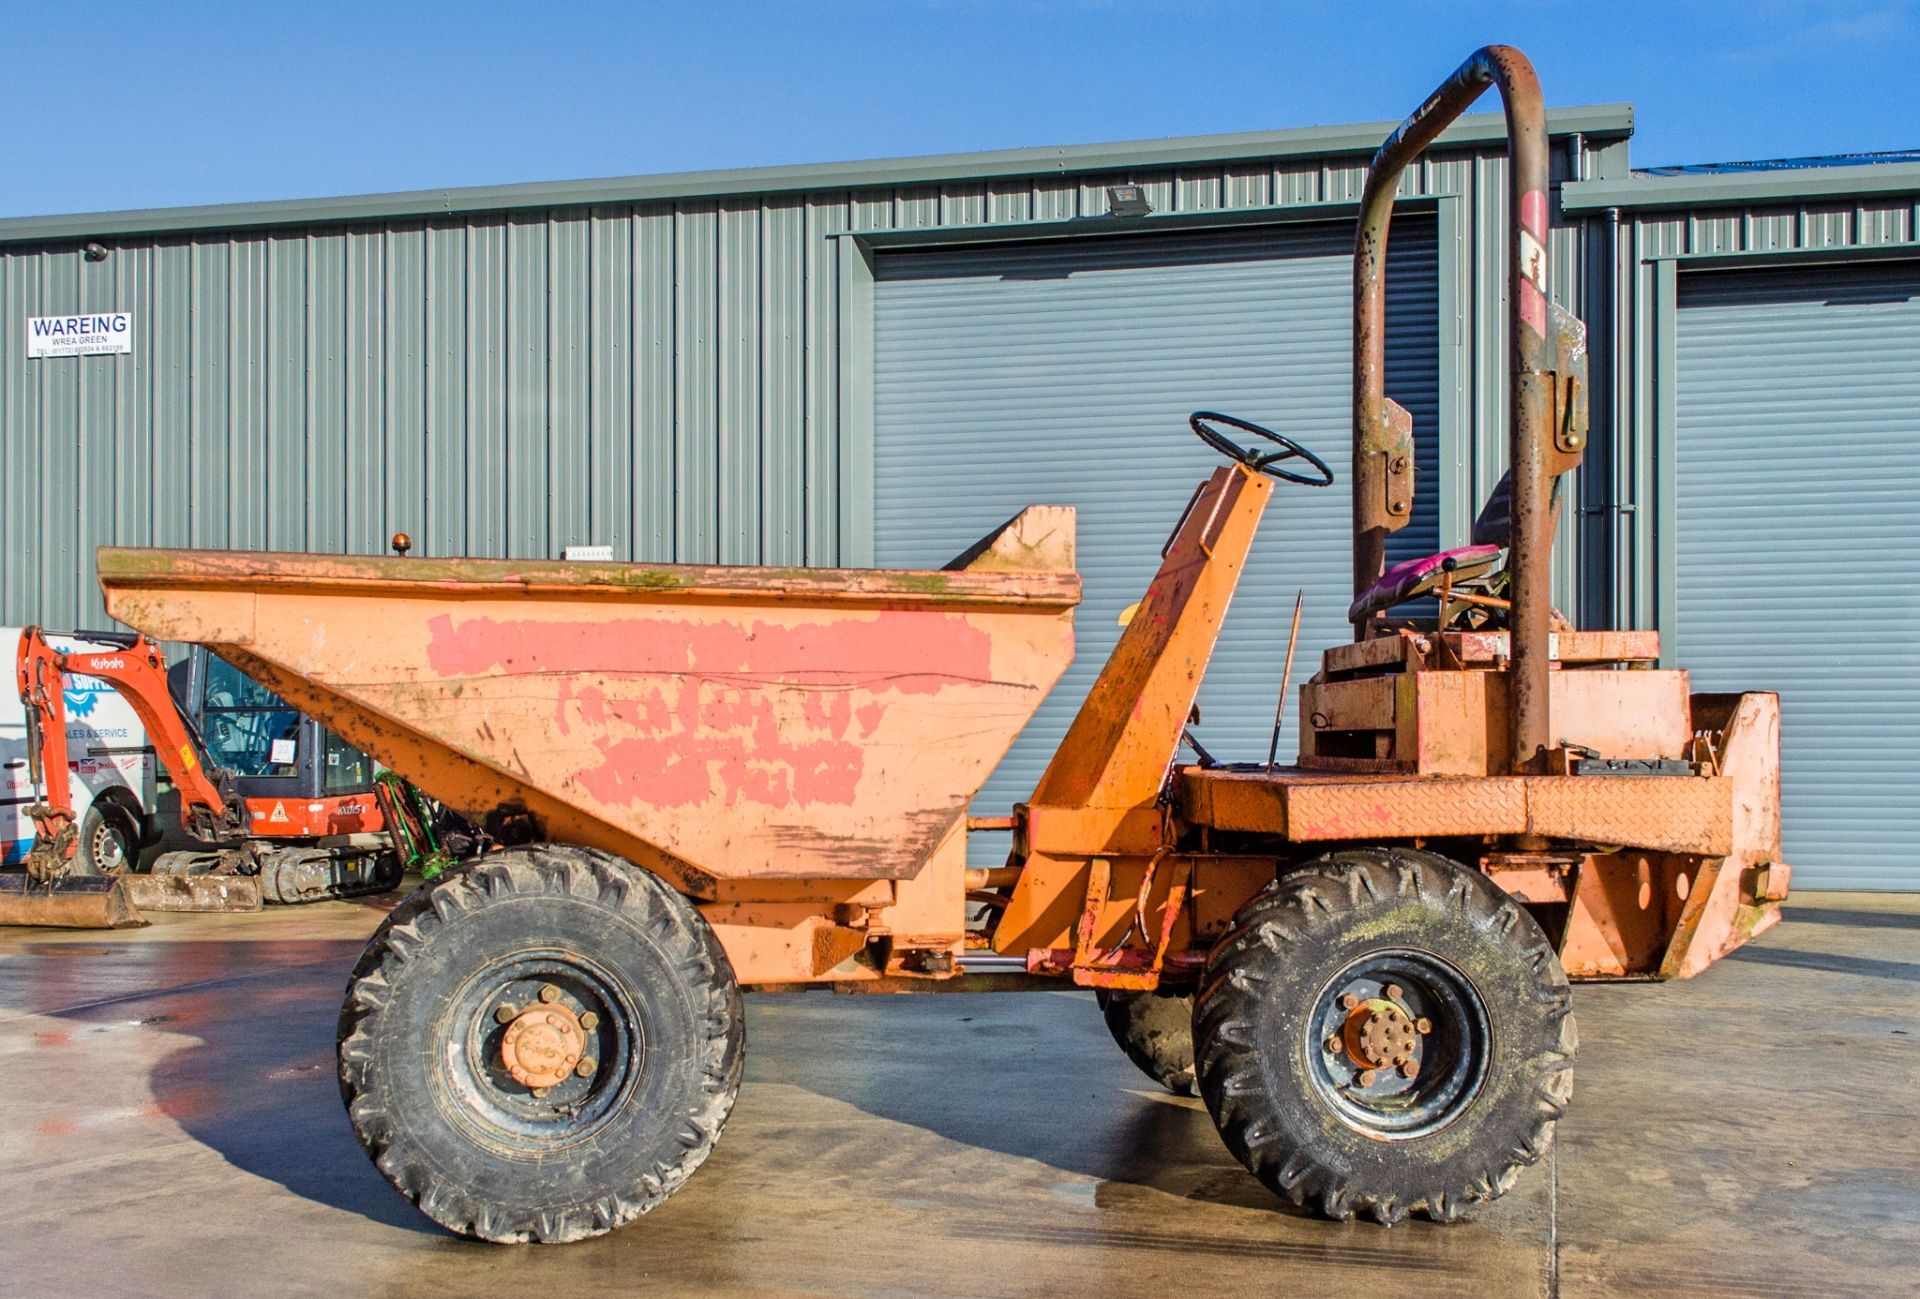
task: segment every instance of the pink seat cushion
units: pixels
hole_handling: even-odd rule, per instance
[[[1502,548],[1492,545],[1469,545],[1397,564],[1389,568],[1370,587],[1354,600],[1349,611],[1349,621],[1354,621],[1398,604],[1438,584],[1438,578],[1452,560],[1452,571],[1464,575],[1482,571],[1498,559]]]

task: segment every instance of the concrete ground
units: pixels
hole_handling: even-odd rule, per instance
[[[719,1150],[675,1199],[613,1236],[568,1247],[490,1247],[447,1238],[391,1192],[352,1140],[334,1084],[333,1031],[344,977],[386,900],[223,917],[163,917],[149,930],[111,934],[0,930],[0,1068],[12,1117],[0,1132],[0,1293],[35,1296],[590,1296],[619,1293],[751,1295],[1467,1295],[1880,1296],[1920,1291],[1920,897],[1797,894],[1787,925],[1688,984],[1582,987],[1576,1001],[1582,1044],[1575,1099],[1552,1161],[1461,1226],[1341,1224],[1299,1215],[1272,1198],[1225,1153],[1199,1103],[1159,1094],[1110,1044],[1089,996],[1075,993],[856,998],[815,995],[750,998],[748,1078]]]

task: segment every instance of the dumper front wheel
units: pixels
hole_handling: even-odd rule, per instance
[[[355,1134],[390,1183],[431,1219],[455,1233],[500,1242],[577,1240],[616,1228],[664,1200],[705,1160],[730,1112],[740,1081],[745,1031],[739,990],[727,958],[696,908],[657,878],[607,854],[582,848],[541,846],[498,853],[450,874],[399,905],[371,941],[349,983],[340,1024],[339,1079]]]
[[[1390,1225],[1414,1210],[1441,1221],[1509,1189],[1521,1169],[1542,1157],[1570,1096],[1576,1039],[1568,983],[1553,950],[1534,919],[1482,875],[1434,854],[1397,848],[1335,852],[1288,874],[1240,910],[1233,929],[1212,951],[1194,1012],[1198,1088],[1230,1149],[1263,1183],[1290,1200],[1344,1220],[1357,1212]]]

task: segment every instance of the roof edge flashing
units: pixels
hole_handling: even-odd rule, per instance
[[[1842,199],[1871,194],[1920,194],[1920,162],[1809,167],[1764,171],[1658,176],[1639,174],[1625,178],[1570,182],[1561,189],[1562,208],[1569,213],[1610,209],[1699,208],[1757,203],[1785,203],[1826,198]]]
[[[781,194],[946,183],[1040,174],[1069,175],[1125,172],[1244,160],[1371,154],[1398,123],[1378,122],[1094,144],[1011,149],[854,162],[773,166],[552,182],[538,182],[301,199],[0,218],[0,244],[81,240],[106,237],[434,218],[533,209],[714,199],[749,194]],[[1548,132],[1559,137],[1626,138],[1634,129],[1631,104],[1603,104],[1548,111]],[[1504,141],[1506,132],[1501,113],[1464,116],[1435,146],[1440,149]]]

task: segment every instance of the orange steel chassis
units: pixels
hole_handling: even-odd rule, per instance
[[[549,839],[603,848],[663,877],[698,903],[745,985],[891,991],[1058,984],[1140,989],[1189,983],[1239,907],[1292,865],[1335,847],[1421,845],[1485,872],[1538,916],[1573,977],[1687,977],[1777,920],[1789,873],[1779,858],[1778,706],[1772,694],[1692,695],[1684,671],[1661,670],[1653,633],[1559,630],[1548,601],[1552,481],[1578,464],[1586,436],[1583,332],[1547,299],[1546,143],[1538,85],[1518,52],[1493,46],[1477,54],[1381,147],[1364,192],[1355,268],[1354,583],[1361,592],[1382,573],[1386,536],[1412,517],[1412,421],[1383,395],[1387,223],[1400,171],[1491,83],[1503,92],[1511,135],[1510,631],[1450,631],[1365,615],[1302,688],[1300,766],[1212,768],[1178,761],[1182,731],[1274,483],[1242,463],[1215,470],[1182,515],[1151,585],[1032,796],[1007,818],[968,819],[967,804],[1070,660],[1077,586],[1070,510],[1032,507],[940,572],[796,570],[101,550],[98,567],[113,615],[154,635],[202,642],[447,804],[486,822],[501,842]],[[969,833],[1011,832],[1005,867],[968,870]],[[1625,761],[1641,774],[1591,774],[1594,758]]]
[[[1688,696],[1685,672],[1656,670],[1657,642],[1651,633],[1559,633],[1549,683],[1561,763],[1569,753],[1691,762],[1692,775],[1639,777],[1515,771],[1505,744],[1510,678],[1505,633],[1418,633],[1393,629],[1326,653],[1320,674],[1301,689],[1306,753],[1301,766],[1210,768],[1172,762],[1212,642],[1272,491],[1270,482],[1241,466],[1220,469],[1205,486],[1116,650],[1032,797],[1013,817],[1015,872],[990,937],[996,952],[1024,955],[1033,972],[1065,972],[1082,985],[1141,989],[1190,975],[1245,901],[1291,862],[1333,848],[1402,844],[1427,847],[1482,870],[1537,912],[1573,977],[1687,977],[1777,920],[1789,873],[1779,861],[1778,707],[1775,695]],[[1379,735],[1387,757],[1314,759],[1310,750],[1320,736]]]

